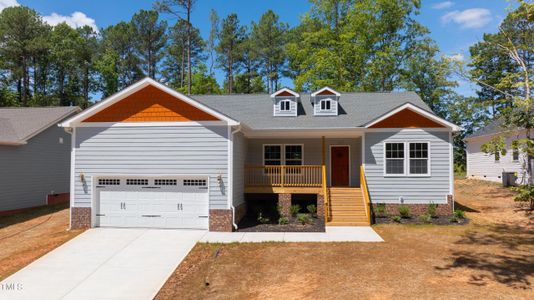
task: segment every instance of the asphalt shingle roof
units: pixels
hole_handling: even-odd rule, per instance
[[[499,133],[505,131],[505,129],[501,126],[503,121],[501,120],[503,119],[495,119],[490,122],[490,123],[471,134],[467,136],[466,135],[466,139],[471,138]]]
[[[346,128],[361,127],[375,119],[406,103],[410,103],[432,113],[430,109],[415,92],[390,92],[386,93],[342,93],[339,99],[339,116],[314,116],[310,94],[300,94],[299,112],[297,117],[273,117],[273,99],[267,94],[214,95],[194,95],[192,98],[244,124],[252,129],[260,130],[267,129]]]
[[[0,144],[4,143],[13,144],[24,143],[35,134],[51,126],[55,126],[57,122],[80,110],[78,107],[33,107],[31,108],[0,108]]]

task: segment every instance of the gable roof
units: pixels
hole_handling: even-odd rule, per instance
[[[61,127],[74,127],[91,116],[92,116],[118,102],[148,86],[152,86],[180,100],[221,120],[228,122],[229,125],[238,125],[239,122],[212,108],[174,90],[148,77],[147,77],[121,91],[103,100],[77,115],[60,124]]]
[[[445,127],[449,127],[454,131],[458,131],[460,128],[456,125],[445,120],[437,116],[431,112],[425,110],[411,103],[406,103],[378,117],[372,121],[365,125],[368,128],[372,127],[375,125],[391,117],[400,112],[407,110],[411,111],[420,115],[432,121]],[[428,127],[433,127],[432,125]]]
[[[71,115],[82,110],[78,107],[31,107],[29,108],[0,108],[0,144],[9,145],[22,145],[27,143],[29,139],[46,129],[57,124],[59,122]]]
[[[493,135],[506,132],[512,132],[515,130],[511,130],[503,127],[503,122],[505,121],[501,118],[498,118],[491,121],[485,126],[481,128],[469,135],[464,138],[464,140],[479,137]]]
[[[318,95],[322,95],[326,94],[327,95],[331,95],[340,96],[341,94],[333,89],[327,86],[311,94],[311,97],[314,97]]]
[[[279,90],[270,95],[271,99],[272,98],[276,97],[280,95],[284,96],[288,96],[286,95],[289,94],[295,97],[300,97],[299,93],[296,92],[288,88],[283,88]]]
[[[192,97],[202,103],[220,111],[239,121],[253,130],[288,129],[327,129],[364,127],[375,119],[388,113],[408,103],[417,108],[418,111],[424,111],[426,115],[438,118],[415,92],[384,92],[380,93],[341,93],[339,100],[339,114],[335,116],[314,116],[310,94],[300,94],[301,100],[298,106],[298,116],[283,118],[274,116],[269,113],[272,109],[272,102],[266,94],[217,95],[197,95]]]

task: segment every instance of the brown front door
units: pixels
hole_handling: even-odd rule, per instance
[[[349,186],[349,164],[350,166],[349,157],[349,146],[331,146],[331,186]]]

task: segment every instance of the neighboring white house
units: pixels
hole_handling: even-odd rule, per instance
[[[511,146],[513,141],[526,136],[524,130],[510,131],[505,132],[501,127],[499,121],[495,120],[483,128],[465,138],[466,146],[466,155],[467,165],[466,174],[468,178],[478,179],[496,182],[502,182],[502,172],[513,172],[517,174],[517,184],[527,181],[527,172],[526,155],[516,150],[513,150]],[[507,151],[506,155],[492,155],[484,153],[481,149],[482,145],[488,142],[497,135],[504,136],[507,147]]]

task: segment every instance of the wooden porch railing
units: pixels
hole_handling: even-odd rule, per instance
[[[369,194],[363,165],[361,165],[360,168],[360,183],[364,199],[365,208],[366,216],[368,220],[369,224],[371,224],[371,207]]]
[[[325,222],[328,222],[330,213],[329,212],[329,194],[327,185],[326,172],[326,166],[324,165],[322,165],[322,182],[323,194],[324,206]]]
[[[322,166],[318,165],[301,165],[297,166],[291,165],[283,165],[279,166],[245,166],[245,186],[261,186],[284,187],[323,187],[323,181]]]

